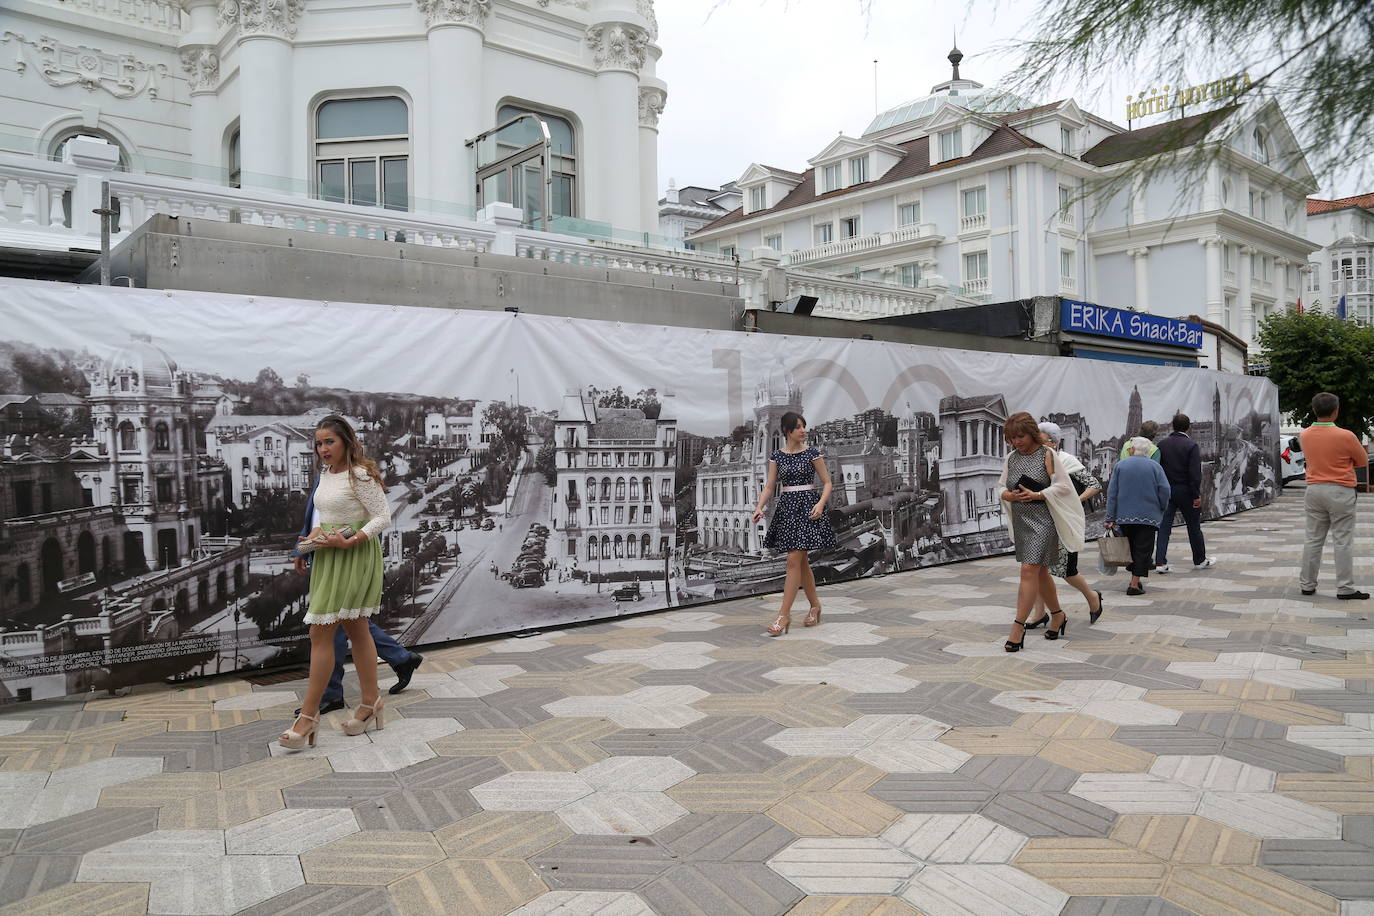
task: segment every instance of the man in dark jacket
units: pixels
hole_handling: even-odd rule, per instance
[[[1200,518],[1201,498],[1201,464],[1200,447],[1187,434],[1191,420],[1181,412],[1172,419],[1173,432],[1159,442],[1159,461],[1171,486],[1171,498],[1158,532],[1156,551],[1156,572],[1170,573],[1167,554],[1171,531],[1176,512],[1182,514],[1187,528],[1194,568],[1206,568],[1215,565],[1215,559],[1206,555]]]

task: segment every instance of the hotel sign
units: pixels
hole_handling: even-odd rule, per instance
[[[1126,116],[1128,121],[1166,112],[1172,109],[1201,104],[1205,102],[1229,100],[1249,89],[1253,85],[1247,72],[1189,87],[1182,87],[1172,90],[1167,84],[1158,90],[1138,93],[1134,100],[1128,94]]]
[[[1063,298],[1061,302],[1061,330],[1110,337],[1195,349],[1201,349],[1203,345],[1203,330],[1200,324],[1179,319],[1101,306]]]

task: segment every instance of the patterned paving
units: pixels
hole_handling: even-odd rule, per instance
[[[1216,569],[1152,577],[1149,595],[1127,599],[1124,577],[1100,578],[1108,612],[1094,628],[1070,591],[1071,635],[1053,644],[1033,630],[1019,656],[1001,652],[1017,579],[1012,560],[993,558],[823,588],[826,623],[772,640],[763,635],[777,596],[432,649],[408,692],[388,699],[386,729],[350,739],[332,713],[316,748],[290,753],[274,746],[305,686],[298,681],[258,688],[233,676],[177,690],[146,684],[127,695],[6,707],[0,717],[0,913],[108,914],[587,914],[591,916],[1017,914],[1374,914],[1374,605],[1298,595],[1295,577],[1301,538],[1301,491],[1291,491],[1274,506],[1205,526]],[[1358,581],[1374,586],[1374,516],[1365,511],[1358,542]]]

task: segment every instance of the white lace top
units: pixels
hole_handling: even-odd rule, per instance
[[[314,500],[320,523],[339,524],[354,523],[362,519],[368,520],[361,530],[370,539],[374,539],[382,531],[391,525],[391,515],[386,496],[380,485],[369,477],[365,469],[354,467],[354,479],[351,486],[347,472],[322,472]]]

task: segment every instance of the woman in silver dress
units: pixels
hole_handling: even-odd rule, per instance
[[[1079,551],[1083,540],[1083,511],[1075,490],[1062,465],[1045,445],[1044,437],[1030,413],[1020,412],[1008,417],[1003,436],[1011,446],[999,484],[1017,560],[1021,566],[1015,619],[1004,647],[1008,653],[1022,650],[1027,620],[1038,597],[1050,613],[1050,624],[1045,633],[1046,639],[1054,640],[1066,633],[1067,625],[1050,569],[1058,560],[1061,550]]]

